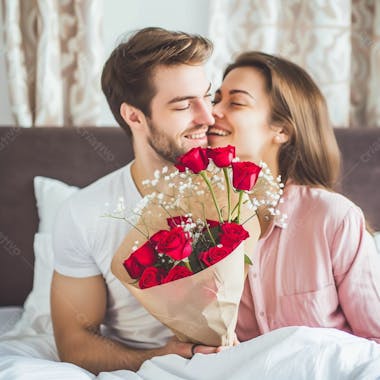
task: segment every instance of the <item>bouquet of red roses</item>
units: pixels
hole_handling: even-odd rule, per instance
[[[223,148],[194,148],[179,158],[176,171],[171,173],[165,168],[150,181],[145,181],[145,185],[152,186],[152,191],[145,199],[140,209],[136,210],[140,217],[139,223],[135,223],[115,255],[112,264],[112,271],[152,315],[171,329],[180,340],[216,346],[233,344],[238,308],[244,285],[247,264],[252,263],[246,253],[251,254],[260,232],[258,222],[252,211],[254,203],[249,197],[262,169],[252,162],[240,162],[235,158],[235,147],[229,146]],[[141,234],[145,240],[140,243]]]

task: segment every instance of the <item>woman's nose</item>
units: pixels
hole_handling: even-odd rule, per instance
[[[212,110],[212,115],[216,118],[223,118],[223,113],[222,108],[220,104],[220,102],[214,104]]]

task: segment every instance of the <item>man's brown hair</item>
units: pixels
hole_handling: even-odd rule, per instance
[[[301,185],[321,186],[328,189],[332,189],[336,186],[340,170],[340,153],[333,130],[330,123],[325,98],[309,74],[299,66],[283,58],[255,51],[240,54],[234,62],[227,67],[224,73],[224,77],[233,69],[241,67],[250,67],[259,71],[263,75],[271,107],[270,123],[284,128],[289,137],[289,141],[281,146],[278,159],[279,168],[283,183],[290,179]]]
[[[172,66],[181,64],[196,65],[204,63],[212,53],[212,43],[202,36],[189,34],[182,32],[170,31],[156,27],[148,27],[140,30],[134,34],[125,42],[119,44],[110,55],[104,66],[101,79],[102,88],[112,113],[119,124],[127,133],[132,134],[129,127],[120,114],[120,107],[124,102],[141,110],[147,117],[151,116],[150,103],[156,92],[153,83],[153,76],[156,68],[161,65]]]

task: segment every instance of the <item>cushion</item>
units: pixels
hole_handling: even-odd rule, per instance
[[[61,203],[78,190],[78,187],[68,185],[58,180],[45,177],[38,176],[34,178],[34,188],[39,218],[39,225],[38,232],[43,233],[51,233],[56,214]]]
[[[39,225],[38,232],[34,238],[34,250],[35,258],[33,287],[24,304],[24,311],[20,320],[14,329],[19,330],[39,333],[52,332],[50,313],[50,286],[53,270],[53,256],[52,239],[51,235],[53,227],[54,220],[60,204],[79,189],[54,179],[39,176],[34,178],[34,188],[39,218]]]

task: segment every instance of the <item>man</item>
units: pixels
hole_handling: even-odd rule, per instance
[[[122,197],[128,210],[132,210],[144,194],[142,179],[152,178],[154,171],[174,162],[177,157],[193,147],[207,144],[206,130],[214,121],[211,113],[210,84],[206,77],[203,65],[211,53],[211,43],[204,38],[179,32],[171,32],[158,28],[146,28],[138,32],[115,49],[104,66],[102,77],[102,88],[111,109],[118,123],[132,136],[135,159],[133,163],[110,174],[77,193],[64,204],[57,218],[54,235],[55,269],[52,282],[51,306],[55,338],[61,360],[74,363],[95,373],[119,369],[137,370],[144,361],[154,356],[175,353],[188,358],[192,356],[192,345],[171,339],[172,333],[147,313],[113,275],[109,269],[113,255],[130,227],[121,221],[101,217],[105,212],[104,204],[115,204]],[[216,352],[214,347],[197,346],[196,351],[205,353]]]

